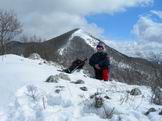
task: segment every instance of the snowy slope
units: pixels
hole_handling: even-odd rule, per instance
[[[11,102],[6,110],[2,110],[0,114],[0,121],[161,121],[162,116],[158,114],[161,107],[150,103],[151,95],[151,89],[148,87],[132,85],[128,85],[123,83],[116,82],[115,80],[110,82],[105,82],[90,78],[82,72],[75,72],[72,74],[67,74],[56,71],[61,68],[56,65],[47,64],[42,60],[33,60],[21,57],[14,55],[7,55],[4,57],[0,56],[0,68],[1,66],[0,75],[0,92],[3,92],[0,99],[1,109],[5,106],[5,107]],[[102,108],[95,108],[94,103],[94,97],[93,97],[96,92],[98,97],[100,97],[104,100]],[[134,88],[139,88],[142,92],[142,94],[138,96],[132,96],[127,92]],[[60,78],[57,79],[58,83],[50,83],[44,82],[51,74]],[[153,107],[157,110],[146,116],[144,114],[151,107]],[[78,80],[82,80],[85,82],[81,84],[74,84]],[[80,87],[86,87],[87,91],[80,90]],[[61,78],[64,76],[69,78]],[[111,97],[109,99],[105,97]]]
[[[4,56],[0,56],[0,87],[1,97],[3,97],[3,100],[0,100],[0,109],[5,106],[9,103],[9,100],[13,99],[15,93],[17,89],[25,85],[25,84],[29,84],[34,83],[34,84],[39,83],[43,81],[50,75],[54,73],[56,73],[56,69],[50,66],[43,64],[43,60],[37,60],[37,61],[14,55],[6,55]]]

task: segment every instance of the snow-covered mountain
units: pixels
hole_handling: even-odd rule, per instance
[[[40,43],[31,42],[31,43],[10,42],[7,46],[7,53],[13,53],[19,55],[23,55],[27,57],[32,53],[34,52],[39,53],[41,57],[47,60],[51,60],[67,67],[77,58],[83,59],[87,57],[88,59],[95,51],[95,47],[96,45],[100,40],[88,33],[80,29],[75,29],[59,36],[51,39],[47,41]],[[129,57],[106,45],[106,51],[111,57],[111,78],[117,80],[131,84],[148,85],[154,87],[158,85],[162,85],[162,67],[161,67],[157,64],[148,61],[144,59],[136,58]],[[92,76],[93,76],[93,69],[87,64],[86,63],[85,69],[89,71]]]
[[[35,60],[14,55],[10,54],[11,55],[0,56],[0,90],[1,94],[0,107],[1,107],[0,114],[0,121],[68,121],[124,121],[161,121],[162,116],[158,114],[161,110],[162,106],[156,105],[151,103],[152,93],[150,87],[133,85],[128,85],[124,83],[116,82],[115,80],[108,82],[101,81],[88,77],[82,69],[80,72],[75,72],[72,74],[67,74],[57,71],[62,67],[55,63],[48,62],[40,58]],[[142,93],[138,95],[133,95],[130,93],[133,88],[138,88]],[[51,74],[55,80],[54,82],[45,82]],[[151,107],[153,111],[148,112]],[[98,103],[95,102],[98,98]]]

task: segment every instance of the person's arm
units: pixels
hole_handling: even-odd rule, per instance
[[[92,65],[90,66],[95,67],[95,60],[94,55],[92,55],[89,60],[89,65]]]
[[[110,59],[108,55],[106,54],[105,53],[105,57],[101,62],[100,60],[99,67],[102,68],[109,67],[110,65]]]

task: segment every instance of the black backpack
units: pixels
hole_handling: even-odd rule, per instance
[[[69,68],[63,70],[63,72],[70,73],[71,73],[78,69],[82,69],[85,64],[85,63],[87,60],[87,58],[83,60],[79,59],[74,60]]]

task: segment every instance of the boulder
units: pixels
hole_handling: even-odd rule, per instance
[[[147,115],[151,112],[155,112],[157,110],[155,108],[151,108],[144,114]]]
[[[37,53],[33,53],[31,54],[30,54],[29,58],[34,60],[41,59],[41,56]]]
[[[52,75],[50,76],[49,76],[45,82],[49,82],[58,83],[59,77],[58,75]]]
[[[65,73],[61,73],[58,75],[60,79],[71,81],[70,77],[66,74]]]
[[[130,91],[130,95],[137,96],[137,95],[141,95],[142,94],[140,90],[141,89],[135,88]]]
[[[86,83],[82,80],[80,79],[74,82],[71,83],[78,84],[82,84]]]
[[[84,91],[88,91],[87,87],[84,86],[82,87],[79,88]]]

